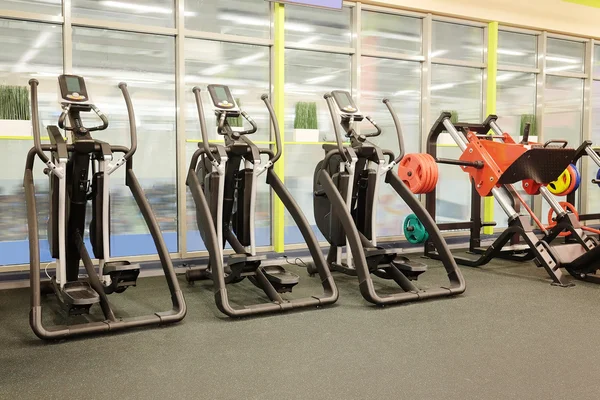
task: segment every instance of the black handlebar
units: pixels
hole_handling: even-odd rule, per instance
[[[202,142],[205,153],[211,162],[215,162],[215,158],[210,149],[207,132],[206,125],[205,117],[202,102],[201,95],[201,91],[200,87],[196,86],[192,90],[195,96],[198,114],[200,122],[201,134],[202,138]]]
[[[337,143],[339,153],[345,163],[349,161],[345,152],[344,153],[344,148],[342,136],[339,131],[340,127],[339,128],[338,123],[336,120],[336,114],[334,110],[333,101],[333,96],[329,93],[325,93],[324,98],[328,106],[329,110],[331,116]]]
[[[49,159],[42,149],[40,129],[39,128],[39,118],[38,103],[37,88],[40,82],[36,79],[30,79],[29,83],[31,91],[31,110],[33,133],[35,151],[44,163],[48,163]]]
[[[273,164],[279,159],[282,153],[281,139],[280,134],[280,130],[277,118],[271,103],[267,94],[263,94],[260,99],[263,100],[269,112],[270,117],[275,133],[276,149],[276,153],[271,160]],[[255,127],[254,121],[252,121],[253,126]]]
[[[398,139],[399,147],[399,152],[398,156],[394,160],[395,164],[399,163],[403,158],[405,153],[405,148],[403,139],[403,135],[401,125],[398,117],[391,104],[390,100],[385,97],[382,101],[387,107],[392,116],[396,129]]]
[[[248,130],[240,132],[238,133],[241,135],[243,135],[252,134],[256,132],[258,128],[255,122],[245,111],[241,111],[241,115],[251,124],[252,128]]]
[[[129,118],[130,132],[131,146],[128,152],[125,154],[124,159],[129,160],[135,153],[137,149],[137,131],[134,111],[131,99],[127,87],[127,83],[121,82],[118,86],[121,90],[126,104]],[[103,113],[95,112],[100,116],[103,121],[106,121],[105,125],[108,126],[108,122],[105,117]]]
[[[369,133],[365,134],[362,135],[365,137],[374,137],[379,136],[382,132],[381,128],[377,125],[375,121],[369,116],[365,116],[365,120],[366,119],[376,128],[376,132]]]

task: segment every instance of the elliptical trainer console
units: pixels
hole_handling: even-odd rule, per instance
[[[47,126],[51,144],[42,144],[39,125],[37,88],[38,80],[30,79],[34,147],[28,152],[24,180],[27,208],[30,254],[30,281],[32,293],[30,324],[36,335],[43,339],[57,339],[91,333],[114,331],[129,328],[178,322],[186,315],[186,306],[176,278],[169,254],[160,232],[159,226],[132,168],[132,159],[137,147],[137,136],[133,106],[125,83],[119,84],[127,106],[130,127],[131,147],[117,146],[92,138],[91,132],[108,129],[108,119],[90,100],[83,76],[62,75],[58,78],[62,111],[57,126]],[[143,317],[122,318],[116,317],[106,295],[123,292],[128,288],[137,284],[140,266],[123,260],[110,261],[110,227],[109,182],[110,174],[126,164],[126,183],[133,195],[154,240],[168,286],[173,306],[170,311],[154,313]],[[56,259],[56,275],[44,284],[56,297],[69,316],[89,314],[92,306],[99,303],[105,319],[70,325],[45,327],[42,322],[40,255],[33,169],[36,154],[46,166],[45,173],[50,177],[50,208],[48,224],[48,238],[51,255]],[[85,217],[89,198],[92,200],[92,217],[89,229],[93,252],[99,263],[97,271],[84,244]],[[85,127],[80,114],[93,112],[102,120],[101,126]],[[60,130],[71,132],[71,143],[67,143]],[[87,277],[79,278],[80,262],[84,265]],[[123,153],[122,157],[115,157],[116,153]],[[90,164],[93,177],[90,182]]]
[[[208,89],[218,124],[218,134],[224,135],[225,145],[209,144],[200,88],[194,88],[201,129],[202,141],[192,158],[188,173],[187,182],[195,201],[198,227],[209,253],[209,265],[189,270],[186,275],[189,282],[202,279],[211,279],[214,284],[216,304],[221,311],[229,316],[239,316],[307,307],[314,307],[334,303],[338,297],[338,292],[312,229],[299,207],[273,170],[273,166],[281,156],[282,148],[278,124],[273,108],[266,94],[261,97],[268,109],[273,126],[276,145],[276,155],[269,149],[259,148],[246,136],[257,131],[257,125],[249,115],[240,109],[227,86],[221,85],[209,85]],[[297,224],[306,242],[321,280],[324,293],[300,299],[288,299],[281,295],[291,291],[299,281],[299,276],[278,265],[260,265],[265,257],[256,255],[254,218],[258,177],[266,172],[266,181],[281,200]],[[246,278],[263,291],[271,302],[249,305],[237,309],[229,302],[228,285],[241,282]],[[233,131],[227,119],[240,116],[247,120],[252,127],[242,132]],[[234,251],[226,260],[223,251],[225,242],[229,243]],[[261,155],[269,156],[269,161],[263,162]]]

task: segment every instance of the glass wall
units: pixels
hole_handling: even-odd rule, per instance
[[[109,115],[111,128],[97,135],[99,139],[129,145],[126,109],[117,82],[128,82],[136,112],[139,141],[134,167],[157,216],[170,251],[182,256],[205,249],[197,230],[193,201],[177,171],[184,173],[200,138],[198,119],[191,87],[215,83],[228,84],[244,109],[255,118],[260,130],[251,138],[265,148],[273,143],[269,118],[259,95],[272,92],[274,5],[268,1],[238,0],[222,3],[212,0],[185,0],[184,14],[177,20],[178,0],[130,1],[126,2],[71,0],[71,12],[63,19],[61,0],[27,1],[0,0],[0,40],[4,47],[0,57],[0,85],[26,86],[30,77],[40,80],[40,108],[43,127],[55,123],[59,113],[56,101],[56,75],[66,72],[85,75],[95,102]],[[399,151],[395,127],[382,99],[389,97],[401,121],[406,153],[422,151],[423,136],[442,111],[451,111],[458,121],[479,122],[483,119],[486,59],[485,24],[414,14],[356,3],[339,12],[285,5],[285,59],[284,181],[314,227],[312,192],[314,168],[324,153],[323,144],[334,140],[333,125],[322,94],[335,89],[350,90],[362,111],[376,119],[384,133],[372,141],[395,152]],[[542,139],[565,138],[575,145],[585,138],[600,142],[599,84],[600,46],[586,53],[592,42],[544,33],[502,28],[499,35],[497,87],[497,112],[500,126],[517,138],[526,123],[532,123],[532,136]],[[1,130],[1,146],[0,201],[12,213],[0,212],[0,265],[27,263],[27,236],[22,187],[22,162],[31,144],[31,129],[21,132]],[[156,251],[120,173],[115,174],[111,196],[112,212],[113,256],[153,255]],[[439,221],[468,220],[470,213],[470,188],[466,174],[456,166],[440,168],[437,208]],[[380,236],[396,237],[402,234],[402,219],[410,212],[394,192],[382,184],[377,218]],[[260,180],[256,218],[258,246],[271,246],[273,231],[272,195]],[[45,239],[47,181],[38,162],[36,170],[43,261],[49,259]],[[300,103],[314,104],[316,128],[304,126],[295,115]],[[285,244],[292,245],[304,242],[289,215],[285,214]],[[450,141],[442,140],[437,150],[440,157],[456,158],[461,153]],[[203,96],[211,141],[222,142],[216,133],[214,118],[204,91]],[[591,186],[586,196],[589,210],[599,206]],[[500,227],[502,210],[495,208]],[[589,108],[584,96],[591,92]],[[63,27],[69,35],[63,44]],[[178,217],[178,203],[184,216]],[[586,171],[595,175],[595,166]]]

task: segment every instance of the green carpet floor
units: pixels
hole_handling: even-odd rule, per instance
[[[336,275],[341,299],[333,307],[237,320],[228,319],[217,311],[208,282],[201,282],[192,287],[180,280],[188,305],[187,319],[175,326],[127,332],[54,343],[45,343],[37,339],[28,326],[28,289],[0,291],[0,399],[384,399],[600,399],[600,380],[596,375],[600,365],[600,349],[596,345],[600,324],[600,287],[579,281],[574,288],[551,287],[544,272],[531,263],[513,264],[495,261],[483,270],[462,268],[468,285],[466,294],[455,298],[382,308],[370,305],[360,297],[355,278]],[[118,297],[110,297],[120,314],[132,315],[167,309],[169,304],[162,278],[144,278],[137,287]],[[237,302],[262,299],[250,284],[242,283],[231,288]],[[300,295],[319,292],[319,284],[298,267],[303,283],[294,293]],[[440,265],[433,261],[426,285],[443,275]],[[47,323],[60,322],[59,318],[47,318]]]

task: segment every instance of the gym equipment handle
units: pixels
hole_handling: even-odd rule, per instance
[[[398,138],[399,148],[399,155],[394,159],[394,164],[398,164],[403,158],[405,153],[405,149],[404,145],[403,136],[401,125],[396,113],[393,108],[389,99],[385,98],[382,101],[387,107],[392,116],[395,125]]]
[[[205,153],[208,158],[211,162],[215,162],[215,158],[211,151],[209,144],[206,127],[206,122],[202,102],[201,95],[201,91],[200,87],[196,86],[192,89],[195,97],[200,124],[202,138],[202,142]]]
[[[269,112],[270,117],[275,133],[276,149],[276,153],[270,161],[273,165],[279,159],[282,153],[281,139],[280,135],[280,131],[278,121],[272,105],[267,94],[262,94],[261,99],[265,104]]]
[[[333,103],[333,97],[331,93],[326,93],[323,98],[326,100],[331,116],[337,143],[339,154],[342,158],[344,162],[350,162],[344,150],[343,142],[341,133],[340,133],[338,124],[336,120],[336,113],[333,106],[332,101]]]
[[[251,124],[252,128],[248,130],[241,132],[238,133],[241,135],[252,134],[256,132],[258,128],[256,123],[255,122],[245,111],[241,111],[241,115]]]
[[[129,151],[122,157],[126,160],[129,160],[135,153],[137,149],[137,130],[134,111],[131,99],[125,82],[121,82],[118,86],[122,92],[127,108],[129,120],[131,145]],[[103,115],[98,114],[104,122],[106,117],[103,118]],[[106,126],[108,126],[108,121],[106,121]]]
[[[33,130],[34,144],[35,150],[38,155],[42,161],[47,165],[50,161],[48,157],[44,152],[42,148],[41,142],[41,138],[39,126],[38,96],[37,89],[39,82],[37,79],[30,79],[29,83],[31,91],[31,113]]]
[[[365,137],[374,137],[379,136],[382,132],[381,128],[377,125],[375,121],[369,116],[365,116],[365,120],[366,119],[376,128],[376,132],[369,133],[362,135]]]

